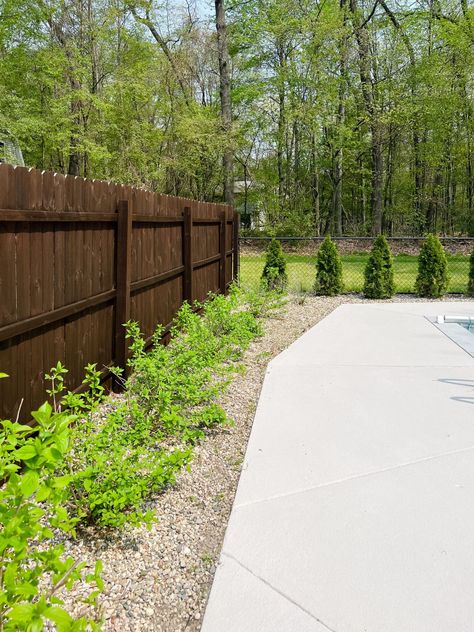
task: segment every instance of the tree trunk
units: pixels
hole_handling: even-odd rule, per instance
[[[342,236],[342,186],[343,166],[342,162],[343,152],[341,146],[336,150],[336,154],[334,158],[334,172],[333,179],[334,177],[333,192],[333,211],[334,233],[337,236]]]
[[[314,131],[311,135],[311,195],[313,206],[314,228],[315,236],[320,236],[320,204],[319,181],[319,172],[317,163],[316,142]]]
[[[333,212],[335,235],[341,237],[343,232],[342,219],[342,196],[343,174],[343,149],[344,137],[343,133],[346,116],[345,104],[347,89],[347,58],[348,48],[347,25],[346,4],[347,0],[340,0],[340,9],[342,13],[342,34],[338,44],[339,50],[339,75],[338,98],[338,107],[336,119],[336,151],[334,157],[334,177],[333,202]]]
[[[365,105],[371,137],[372,176],[371,181],[372,188],[371,193],[372,233],[377,236],[382,230],[382,221],[383,199],[382,189],[383,179],[383,157],[382,150],[383,132],[376,95],[376,82],[372,76],[372,60],[370,52],[370,36],[366,20],[362,21],[360,12],[358,7],[357,0],[350,0],[350,4],[353,20],[358,49],[359,63],[359,70],[363,100]]]
[[[382,131],[381,126],[375,116],[371,126],[372,146],[372,188],[371,197],[372,219],[372,231],[373,235],[379,235],[382,231],[382,220],[383,198],[382,194],[383,178],[383,165],[382,142]]]
[[[383,205],[385,210],[384,223],[384,232],[388,233],[391,237],[393,234],[393,223],[394,211],[393,207],[394,201],[394,190],[393,183],[394,179],[395,151],[397,140],[393,126],[390,124],[388,136],[389,140],[388,144],[386,164],[386,173]],[[389,217],[387,219],[387,213]]]
[[[412,117],[412,138],[414,162],[413,172],[414,180],[413,202],[415,211],[417,217],[421,217],[423,213],[424,185],[424,171],[421,157],[420,124],[420,118],[416,109],[417,105],[417,91],[418,83],[416,75],[416,62],[415,51],[409,37],[406,33],[395,14],[388,6],[384,0],[379,0],[380,4],[405,44],[410,60],[411,72],[410,89],[412,104],[415,108]],[[431,19],[429,25],[429,39],[428,54],[431,55]]]
[[[277,160],[278,182],[278,192],[280,211],[284,209],[284,181],[285,177],[283,163],[284,149],[286,145],[285,133],[286,127],[285,98],[285,88],[283,75],[283,71],[285,64],[285,57],[283,44],[278,42],[278,55],[280,75],[278,89],[278,102],[279,106],[278,117],[277,144]]]
[[[223,159],[224,191],[224,199],[227,204],[233,205],[234,201],[234,188],[233,165],[234,160],[231,137],[232,129],[231,77],[230,60],[228,45],[224,0],[215,0],[217,43],[219,66],[220,90],[221,114],[222,122],[225,135],[225,141],[226,145],[224,149]]]

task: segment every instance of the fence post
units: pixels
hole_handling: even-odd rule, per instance
[[[239,213],[235,210],[233,213],[233,281],[238,284],[239,280],[239,267],[240,263],[239,258],[239,239],[240,217]]]
[[[115,358],[117,366],[122,367],[126,373],[126,366],[128,351],[124,325],[130,318],[130,294],[131,272],[131,250],[132,228],[132,211],[131,206],[128,200],[120,200],[118,203],[118,213],[116,259],[116,303],[115,326]]]
[[[192,241],[193,220],[191,207],[184,207],[183,240],[183,263],[184,267],[183,290],[183,301],[187,301],[190,305],[193,301],[193,264]]]
[[[220,262],[219,263],[219,287],[220,293],[225,295],[227,290],[226,285],[226,270],[227,246],[226,242],[227,226],[227,211],[225,210],[221,212],[220,224],[219,239]]]

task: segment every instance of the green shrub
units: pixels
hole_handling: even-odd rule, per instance
[[[6,631],[41,631],[46,622],[55,624],[57,630],[74,630],[99,629],[98,625],[84,616],[74,620],[64,608],[60,590],[69,590],[80,580],[95,582],[98,590],[92,592],[84,602],[93,605],[102,586],[100,561],[96,565],[95,572],[84,577],[84,563],[78,563],[71,557],[64,557],[64,547],[60,544],[53,544],[53,528],[74,535],[75,520],[71,519],[65,507],[69,493],[70,475],[60,475],[70,440],[70,424],[73,418],[70,414],[55,412],[48,402],[31,414],[37,425],[33,428],[7,420],[0,421],[0,478],[3,482],[0,492],[0,629]]]
[[[288,280],[286,269],[286,262],[281,244],[278,240],[272,239],[267,248],[265,258],[265,263],[261,277],[264,287],[270,290],[282,290],[286,287]]]
[[[437,237],[433,234],[429,234],[422,245],[418,259],[418,273],[415,285],[415,290],[420,297],[441,297],[446,291],[448,286],[447,265],[447,258],[443,246]]]
[[[121,527],[126,524],[137,525],[141,523],[149,524],[153,518],[153,513],[143,508],[143,502],[152,492],[161,491],[174,482],[178,471],[191,460],[190,450],[162,446],[163,435],[153,434],[153,425],[140,409],[136,401],[131,401],[118,406],[111,411],[102,423],[89,424],[85,421],[74,427],[74,447],[69,455],[68,464],[73,471],[71,486],[73,493],[74,510],[82,521],[99,524],[110,527]]]
[[[250,300],[239,288],[232,287],[228,297],[221,295],[211,296],[201,307],[201,316],[186,303],[180,309],[171,328],[171,340],[167,346],[160,344],[163,328],[157,327],[151,348],[146,354],[144,338],[137,323],[128,322],[127,329],[131,353],[129,362],[132,373],[127,381],[123,399],[102,419],[90,414],[73,428],[73,449],[68,453],[68,467],[73,473],[71,485],[75,510],[84,520],[118,528],[126,523],[149,523],[154,515],[142,507],[151,493],[161,491],[174,482],[178,471],[191,462],[193,447],[211,427],[229,423],[227,416],[216,400],[239,368],[237,362],[252,340],[262,332],[255,310],[261,315],[265,308],[260,300]],[[95,385],[93,367],[88,366],[88,385]],[[91,405],[84,397],[76,409],[83,412]]]
[[[334,296],[342,292],[343,288],[342,271],[342,265],[339,253],[335,244],[328,235],[322,243],[317,255],[316,272],[316,279],[314,287],[316,293],[321,295]]]
[[[364,272],[364,294],[367,298],[376,299],[383,299],[392,297],[395,292],[393,266],[393,260],[389,245],[385,237],[380,234],[375,240],[368,260]]]
[[[467,292],[469,296],[474,296],[474,248],[470,256],[469,275]]]

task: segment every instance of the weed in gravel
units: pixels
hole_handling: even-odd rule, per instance
[[[207,552],[203,554],[202,553],[201,558],[202,562],[207,566],[211,566],[212,565],[214,561],[214,557],[209,553]]]
[[[268,351],[265,351],[258,354],[257,353],[256,359],[259,361],[266,362],[272,355],[272,353]]]
[[[231,463],[231,464],[235,470],[240,471],[241,468],[244,460],[244,457],[238,457],[240,458],[233,459]]]

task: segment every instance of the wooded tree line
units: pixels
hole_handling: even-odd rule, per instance
[[[224,12],[223,0],[209,6],[141,0],[0,0],[0,125],[18,138],[28,165],[91,177],[144,185],[166,193],[211,201],[232,200],[233,192],[245,225],[279,234],[420,234],[429,230],[449,234],[474,233],[474,91],[474,10],[470,0],[229,0]]]

